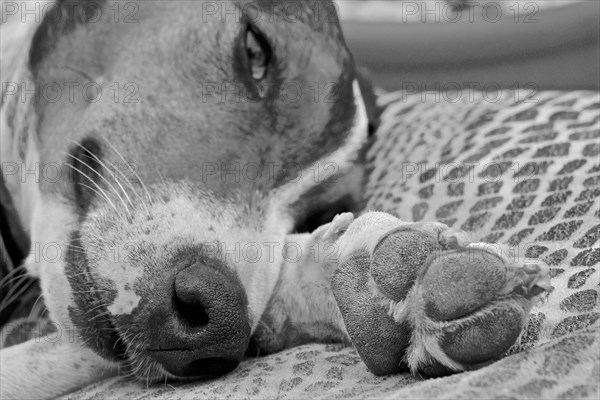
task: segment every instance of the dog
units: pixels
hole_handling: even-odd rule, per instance
[[[3,99],[1,120],[3,173],[20,221],[30,235],[32,248],[55,248],[56,256],[31,251],[25,262],[29,274],[39,279],[48,314],[58,329],[60,340],[28,342],[1,350],[1,390],[5,398],[55,397],[119,372],[146,381],[215,377],[232,371],[248,353],[269,353],[310,341],[336,341],[354,344],[368,367],[377,375],[409,369],[435,375],[479,367],[498,357],[516,340],[536,296],[549,287],[544,267],[524,268],[500,257],[484,258],[488,250],[465,239],[464,234],[437,223],[410,224],[384,213],[371,212],[357,218],[345,212],[311,232],[301,234],[299,226],[318,219],[319,209],[336,215],[340,204],[360,204],[363,171],[360,162],[376,117],[342,34],[333,3],[318,1],[237,1],[215,2],[60,0],[51,6],[40,23],[8,20],[2,24],[3,47]],[[478,341],[440,346],[438,327],[423,310],[434,307],[437,319],[473,312],[489,302],[469,297],[468,291],[497,278],[499,270],[505,275],[496,290],[510,303],[509,314],[493,314],[490,324],[500,329],[470,332],[491,344],[482,357]],[[439,272],[440,261],[430,256],[441,249],[456,253],[468,248],[471,255],[460,255],[453,268],[463,277],[464,290],[441,297],[436,290],[453,278]],[[22,179],[22,170],[54,171],[53,179]],[[479,274],[468,274],[474,264],[485,266]],[[20,166],[17,174],[6,170],[12,165]]]

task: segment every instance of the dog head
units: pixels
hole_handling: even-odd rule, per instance
[[[332,3],[319,1],[228,1],[222,2],[170,1],[108,2],[100,1],[59,1],[34,31],[24,81],[35,84],[35,94],[19,105],[10,96],[3,112],[8,133],[3,136],[3,157],[39,168],[41,179],[35,182],[7,176],[7,184],[20,208],[21,220],[30,230],[33,249],[26,262],[31,273],[40,277],[44,298],[53,320],[65,326],[74,326],[81,339],[103,357],[126,362],[135,376],[152,379],[210,375],[227,372],[239,363],[272,293],[286,249],[284,239],[309,204],[349,192],[331,190],[332,182],[349,172],[367,138],[367,116],[350,54],[345,45]],[[16,97],[20,102],[24,89],[19,88]]]

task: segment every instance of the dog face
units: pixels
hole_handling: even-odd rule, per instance
[[[286,250],[284,239],[306,204],[328,194],[327,173],[318,170],[328,163],[340,176],[351,167],[367,135],[367,120],[350,55],[336,20],[331,18],[333,3],[313,1],[261,2],[130,1],[111,5],[100,2],[60,2],[37,30],[31,42],[29,68],[33,80],[44,90],[55,84],[75,88],[73,97],[64,92],[57,102],[44,95],[32,106],[36,124],[30,124],[26,140],[12,134],[24,162],[64,166],[70,179],[41,180],[37,185],[12,186],[16,197],[33,199],[21,217],[30,226],[33,245],[60,245],[59,257],[29,257],[26,264],[33,274],[40,276],[44,299],[54,321],[74,328],[83,341],[105,358],[124,361],[132,374],[145,379],[211,375],[229,371],[239,363],[273,291]],[[136,11],[130,24],[115,16],[114,7]]]

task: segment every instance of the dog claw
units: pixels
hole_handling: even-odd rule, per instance
[[[490,250],[497,248],[480,243],[471,243],[467,234],[438,223],[408,223],[380,213],[368,213],[353,221],[347,217],[333,222],[328,231],[337,232],[332,226],[350,224],[338,240],[341,262],[332,278],[332,288],[341,311],[347,331],[366,365],[377,375],[395,373],[405,369],[435,375],[477,368],[496,359],[506,352],[519,336],[535,300],[542,292],[552,290],[547,267],[543,263],[531,264],[513,263],[500,253]],[[357,238],[370,238],[372,245],[357,246]]]
[[[329,223],[321,226],[314,231],[312,235],[319,241],[328,242],[333,242],[337,240],[347,229],[351,225],[354,220],[354,217],[352,213],[343,213],[335,216],[333,220]]]
[[[550,283],[549,268],[541,262],[538,262],[534,264],[526,264],[521,267],[517,266],[512,268],[517,282],[514,289],[518,293],[530,299],[538,296],[545,291],[550,292],[555,289]]]
[[[333,240],[337,239],[340,235],[344,233],[354,220],[354,217],[352,213],[343,213],[335,216],[328,229],[323,236],[325,240]]]

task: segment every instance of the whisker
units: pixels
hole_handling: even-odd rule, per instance
[[[25,271],[26,273],[26,268],[24,264],[22,264],[19,266],[14,268],[6,274],[6,276],[1,279],[0,280],[0,288],[9,278],[11,279],[15,277],[12,275],[18,274]]]
[[[129,216],[131,217],[130,211],[129,210],[125,202],[114,186],[105,178],[103,174],[101,174],[90,166],[85,162],[77,157],[74,156],[70,154],[68,154],[68,156],[77,161],[81,163],[87,167],[92,171],[99,177],[110,187],[117,197],[118,197]],[[82,174],[90,179],[90,181],[94,182],[95,183],[89,176],[81,171],[78,171]],[[71,164],[66,164],[69,165]]]
[[[93,158],[97,161],[104,170],[108,172],[119,187],[127,199],[129,203],[132,208],[134,207],[132,202],[126,191],[123,187],[120,182],[117,178],[114,173],[96,154],[92,153],[90,153]],[[74,143],[82,149],[88,151],[85,147],[78,143],[74,142]],[[98,172],[96,173],[100,175]],[[116,188],[115,191],[116,193]]]
[[[79,184],[87,188],[92,190],[96,193],[101,195],[104,199],[108,201],[117,214],[120,214],[116,206],[101,187],[88,176],[83,172],[74,166],[70,164],[65,164],[86,178],[96,186],[100,192],[99,194],[95,189],[94,189],[85,184],[80,182]]]
[[[90,177],[85,173],[73,165],[69,163],[64,164],[66,165],[73,170],[77,172],[83,176],[87,179],[99,190],[103,193],[104,193],[106,199],[108,199],[108,197],[106,194],[98,184],[97,182],[96,182]],[[77,158],[68,153],[65,153],[67,157],[70,157],[74,159]],[[97,173],[96,171],[92,169],[92,171],[96,172]],[[90,168],[91,169],[92,168],[88,166],[88,168]],[[83,161],[79,161],[82,162],[83,164]]]
[[[28,280],[32,278],[26,275],[17,275],[19,276],[14,276],[10,279],[3,283],[0,287],[0,289],[10,288],[9,289],[9,291],[12,290],[11,287],[15,287],[19,285],[23,282]]]
[[[98,253],[94,253],[94,256],[93,261],[98,261],[102,260],[106,261],[110,263],[115,263],[116,261],[107,254],[103,254],[99,255]],[[88,254],[86,248],[81,246],[75,245],[68,243],[66,246],[69,248],[81,253],[82,254]],[[88,256],[88,261],[92,260]]]
[[[95,311],[102,308],[107,307],[108,305],[102,302],[100,302],[93,307],[87,310],[88,311]],[[101,316],[103,317],[111,314],[107,311],[103,311],[95,316],[94,318]]]
[[[156,171],[164,187],[167,187],[167,184],[159,169],[158,168],[157,166]]]
[[[110,292],[109,290],[105,289],[90,289],[86,290],[76,291],[72,291],[70,292],[76,294],[95,293],[106,293]]]
[[[28,324],[31,320],[31,318],[35,310],[36,306],[41,299],[42,299],[42,295],[40,294],[37,298],[32,307],[31,308],[30,312],[28,316],[27,320]],[[38,317],[39,319],[39,314]]]
[[[135,169],[131,167],[129,163],[127,161],[114,145],[111,143],[106,139],[104,139],[109,146],[114,151],[129,168],[137,179],[140,184],[145,192],[147,197],[147,199],[150,203],[152,200],[152,198],[146,186],[141,178],[135,170]]]
[[[9,293],[5,299],[0,303],[0,312],[4,311],[11,304],[31,287],[34,281],[28,280],[25,285],[18,290],[13,294],[13,290],[9,291]]]

